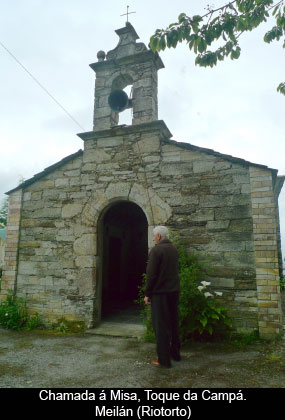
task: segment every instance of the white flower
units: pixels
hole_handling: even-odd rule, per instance
[[[223,294],[224,293],[220,292],[215,291],[215,294],[219,296],[222,296]]]
[[[213,297],[213,295],[211,293],[207,292],[205,294],[204,292],[204,296],[207,298],[208,297]]]
[[[211,285],[211,282],[203,281],[200,283],[205,287]]]
[[[5,316],[8,316],[8,313],[6,313]]]
[[[198,286],[198,290],[201,292],[205,287],[206,286]]]

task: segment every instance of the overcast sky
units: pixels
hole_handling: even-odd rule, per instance
[[[101,50],[108,51],[116,47],[118,40],[115,30],[125,25],[126,17],[120,17],[130,5],[129,11],[137,11],[128,18],[140,36],[140,41],[148,45],[150,37],[157,28],[164,28],[176,20],[181,11],[191,15],[204,13],[209,0],[177,0],[170,2],[163,0],[104,0],[0,0],[1,9],[0,22],[0,41],[56,99],[79,123],[80,127],[52,100],[0,45],[0,140],[1,144],[0,171],[0,203],[3,199],[5,192],[17,186],[22,178],[27,179],[52,164],[83,147],[82,140],[75,134],[92,130],[95,74],[88,65],[97,61],[97,52]],[[173,139],[212,149],[279,170],[279,175],[285,175],[285,112],[285,97],[276,92],[278,84],[285,81],[285,52],[281,41],[268,45],[263,42],[264,33],[274,25],[268,22],[242,38],[240,44],[243,51],[238,61],[226,60],[213,69],[195,67],[195,58],[186,45],[181,44],[176,48],[159,53],[166,68],[159,71],[159,119],[163,119],[173,135]],[[279,201],[284,256],[285,230],[285,186]],[[127,111],[121,115],[120,123],[128,123],[130,118]],[[224,4],[225,0],[217,0],[209,3],[216,7]]]

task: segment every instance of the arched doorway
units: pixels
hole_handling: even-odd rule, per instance
[[[142,275],[145,271],[148,252],[148,225],[146,217],[144,213],[140,207],[134,203],[126,201],[119,201],[107,210],[103,218],[102,263],[102,291],[101,316],[103,319],[107,316],[114,313],[119,310],[125,309],[133,305],[134,300],[138,297],[138,288],[142,283]]]

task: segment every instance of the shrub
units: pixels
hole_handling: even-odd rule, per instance
[[[39,315],[36,311],[36,313],[32,314],[28,317],[25,325],[25,329],[27,330],[31,330],[37,328],[41,326],[40,317],[39,319]]]
[[[27,319],[27,314],[26,307],[24,299],[18,298],[15,296],[15,292],[9,289],[6,301],[0,302],[0,325],[5,328],[15,330],[21,329],[24,325]]]
[[[30,330],[39,326],[40,324],[38,312],[29,316],[28,316],[27,312],[25,299],[16,297],[14,290],[9,290],[7,296],[6,301],[0,302],[0,326],[6,329],[16,330],[25,329]]]
[[[210,282],[205,281],[206,275],[206,269],[197,256],[188,253],[185,247],[174,241],[179,254],[179,267],[180,285],[179,320],[180,336],[182,343],[190,338],[201,339],[209,338],[215,336],[224,336],[228,333],[231,326],[231,322],[227,315],[226,310],[216,299],[223,293],[219,292],[210,293],[206,288],[210,286]],[[146,330],[145,339],[149,341],[154,341],[154,334],[152,326],[150,306],[145,306],[143,300],[145,295],[146,281],[146,275],[144,275],[143,284],[139,291],[139,298],[137,302],[143,306],[141,312],[144,325]]]

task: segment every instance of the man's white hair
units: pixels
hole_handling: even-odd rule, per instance
[[[167,238],[168,240],[169,236],[169,232],[167,228],[168,227],[162,226],[156,226],[153,230],[153,234],[155,235],[160,234],[162,238]]]

